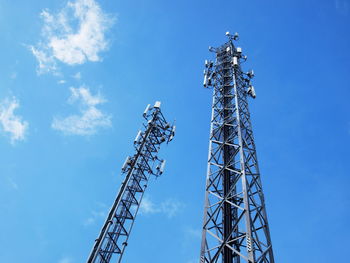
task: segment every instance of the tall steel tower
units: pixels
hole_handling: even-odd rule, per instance
[[[88,259],[86,263],[100,263],[121,262],[130,234],[145,191],[147,187],[149,179],[151,175],[159,176],[163,173],[165,165],[165,160],[159,159],[157,155],[161,144],[165,142],[169,142],[173,139],[175,132],[175,126],[168,123],[161,112],[160,106],[160,102],[156,102],[152,108],[149,104],[143,114],[146,121],[143,125],[143,129],[137,133],[134,143],[136,153],[131,157],[127,157],[122,168],[122,173],[125,174],[125,178],[99,235],[95,242]]]
[[[228,42],[217,48],[210,47],[209,51],[216,53],[216,61],[205,61],[204,86],[213,88],[211,127],[206,187],[204,217],[200,257],[200,263],[218,262],[229,263],[274,263],[272,247],[263,193],[248,106],[248,97],[256,98],[255,91],[250,79],[254,76],[253,70],[246,73],[242,71],[241,65],[248,58],[242,54],[242,48],[234,46],[234,41],[238,39],[238,34],[232,35],[227,31]]]

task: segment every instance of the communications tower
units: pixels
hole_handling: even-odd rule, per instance
[[[227,31],[228,42],[217,48],[209,47],[210,51],[215,53],[216,57],[215,61],[206,61],[204,73],[204,87],[213,89],[213,96],[208,164],[206,183],[205,205],[200,256],[200,263],[274,263],[274,259],[268,222],[266,213],[264,197],[259,170],[248,105],[248,97],[256,98],[254,87],[250,83],[254,75],[253,71],[243,72],[241,65],[248,58],[242,54],[242,49],[235,46],[234,41],[238,40],[238,34],[232,35]]]
[[[149,104],[146,108],[143,114],[145,121],[143,125],[143,129],[138,132],[134,141],[135,153],[132,157],[127,157],[122,167],[122,172],[125,176],[125,178],[98,237],[95,242],[88,259],[86,263],[98,263],[121,262],[130,234],[145,191],[147,187],[149,179],[151,175],[159,176],[163,173],[166,162],[158,157],[158,152],[162,143],[169,142],[173,139],[175,132],[175,126],[168,123],[165,119],[160,108],[160,102],[156,102],[153,107]]]

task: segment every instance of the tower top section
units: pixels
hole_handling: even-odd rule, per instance
[[[255,90],[250,80],[254,77],[254,71],[250,70],[247,72],[243,72],[241,65],[247,61],[247,56],[243,54],[243,51],[241,47],[235,46],[234,41],[238,41],[239,35],[237,32],[232,35],[230,32],[226,32],[226,36],[228,37],[228,41],[222,45],[216,48],[210,46],[208,51],[215,52],[216,56],[215,61],[209,60],[205,60],[204,80],[203,84],[205,88],[217,88],[221,87],[222,77],[231,78],[236,78],[234,79],[244,82],[241,86],[244,90],[246,94],[253,98],[257,97],[256,96]]]

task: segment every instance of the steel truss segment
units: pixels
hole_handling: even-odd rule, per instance
[[[160,103],[157,101],[153,108],[148,105],[144,114],[145,122],[134,143],[135,149],[135,153],[132,157],[128,157],[123,167],[122,172],[125,176],[124,180],[120,187],[119,191],[106,220],[88,258],[87,263],[101,263],[120,262],[128,242],[129,237],[145,191],[151,175],[160,176],[163,172],[165,162],[158,157],[158,152],[162,143],[171,141],[174,136],[175,126],[169,124],[164,117],[160,109]]]
[[[255,146],[248,104],[248,95],[252,96],[250,83],[252,74],[242,73],[241,64],[244,59],[240,49],[236,48],[233,42],[233,38],[229,36],[229,41],[217,48],[210,49],[217,54],[215,62],[206,62],[204,85],[213,88],[213,96],[211,125],[206,184],[205,204],[200,259],[200,263],[212,263],[216,262],[229,263],[274,263],[274,260],[269,229]]]

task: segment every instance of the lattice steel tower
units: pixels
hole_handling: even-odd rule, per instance
[[[200,263],[218,262],[229,263],[274,263],[274,260],[265,205],[252,129],[248,107],[248,97],[256,98],[255,91],[250,79],[254,76],[253,70],[246,73],[242,71],[241,65],[248,57],[243,56],[241,48],[235,46],[233,42],[238,39],[238,34],[232,35],[227,31],[228,41],[217,49],[210,46],[209,50],[216,53],[216,61],[205,61],[204,86],[213,88],[213,96],[210,140],[206,186],[204,217],[200,257]]]
[[[165,165],[165,160],[159,159],[157,155],[161,144],[172,140],[175,133],[175,126],[168,123],[161,112],[160,107],[160,102],[156,102],[152,108],[149,104],[143,114],[146,121],[143,125],[143,130],[139,131],[134,141],[134,144],[136,153],[131,157],[127,157],[122,168],[122,173],[125,174],[125,178],[99,235],[95,242],[88,259],[86,263],[98,263],[121,262],[122,257],[124,252],[138,211],[145,191],[147,187],[149,179],[151,175],[159,176],[163,173]]]

